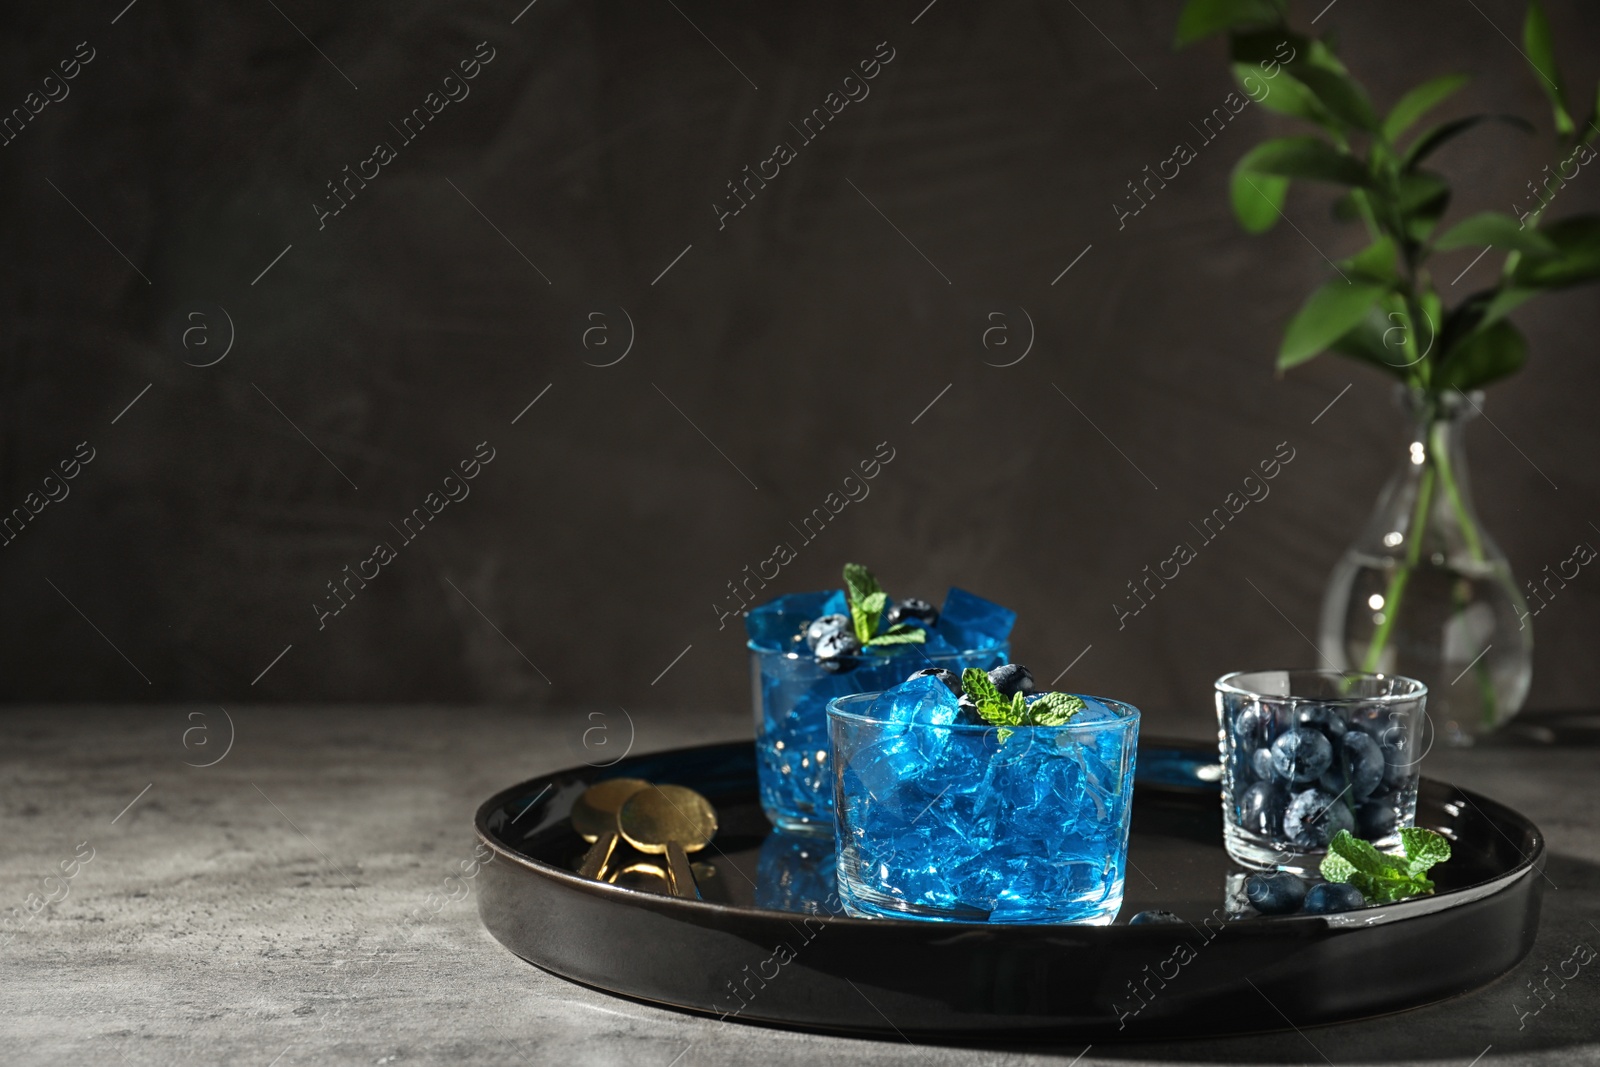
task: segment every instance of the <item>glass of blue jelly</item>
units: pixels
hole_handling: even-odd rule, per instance
[[[935,678],[918,678],[886,691],[834,699],[828,710],[833,755],[838,895],[849,915],[962,922],[1111,924],[1122,905],[1139,719],[1139,710],[1119,701],[1084,696],[1085,707],[1063,726],[1025,726],[1006,731],[968,721],[947,688]]]

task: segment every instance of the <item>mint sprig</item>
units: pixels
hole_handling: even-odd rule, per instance
[[[1085,702],[1078,696],[1060,692],[1051,692],[1045,694],[1028,707],[1034,725],[1049,726],[1058,726],[1066,724],[1072,716],[1085,709]]]
[[[1072,716],[1085,707],[1083,700],[1075,695],[1056,692],[1044,694],[1030,705],[1021,691],[1007,699],[998,689],[982,669],[968,667],[962,674],[963,691],[974,701],[979,716],[989,723],[998,727],[997,735],[1000,742],[1005,742],[1018,726],[1058,726],[1066,724]]]
[[[1404,856],[1381,853],[1372,844],[1344,830],[1335,835],[1320,866],[1320,872],[1326,881],[1347,883],[1358,889],[1370,903],[1388,903],[1434,892],[1434,883],[1424,875],[1433,866],[1450,858],[1451,852],[1449,840],[1437,833],[1420,827],[1408,827],[1400,831]]]
[[[888,597],[868,568],[860,564],[848,563],[842,568],[853,633],[863,647],[881,647],[924,643],[927,635],[922,628],[908,624],[896,624],[881,632],[884,615],[888,605]]]

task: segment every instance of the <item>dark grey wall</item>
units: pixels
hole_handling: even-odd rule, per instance
[[[800,549],[769,592],[833,585],[843,560],[871,563],[893,590],[938,596],[954,581],[1019,609],[1018,655],[1049,679],[1091,645],[1064,685],[1126,697],[1150,710],[1157,726],[1204,732],[1210,680],[1234,666],[1308,662],[1322,583],[1402,451],[1397,415],[1375,375],[1328,357],[1275,381],[1270,363],[1285,318],[1359,236],[1329,221],[1326,191],[1298,187],[1287,206],[1295,227],[1247,238],[1225,208],[1228,169],[1255,140],[1293,125],[1252,106],[1121,230],[1112,205],[1232,90],[1218,45],[1173,53],[1174,3],[890,4],[534,3],[453,4],[173,3],[112,3],[23,13],[4,40],[3,106],[13,107],[84,40],[95,59],[0,154],[5,176],[3,500],[13,507],[84,440],[96,457],[0,556],[0,657],[10,700],[577,700],[689,714],[748,700],[741,638],[712,605],[784,540]],[[1496,390],[1470,444],[1480,511],[1523,575],[1596,534],[1594,291],[1574,291],[1518,312],[1535,354],[1525,374]],[[1521,3],[1343,1],[1322,17],[1383,104],[1420,78],[1462,69],[1478,79],[1447,111],[1510,110],[1547,122],[1543,101],[1514,47]],[[1600,579],[1580,578],[1539,619],[1534,705],[1594,705]],[[1112,603],[1132,580],[1286,440],[1295,462],[1149,609],[1119,630]],[[1551,141],[1494,129],[1456,143],[1438,161],[1463,182],[1451,217],[1510,205],[1552,157]],[[1550,3],[1572,83],[1586,94],[1600,70],[1600,9]],[[485,440],[495,458],[411,545],[391,529]],[[494,58],[410,145],[391,129],[486,39]],[[791,129],[883,41],[894,58],[811,144]],[[810,545],[792,529],[883,442],[895,458]],[[383,540],[398,554],[324,629],[312,605]],[[382,141],[398,155],[319,230],[325,187]],[[741,213],[720,221],[715,204],[782,139],[798,153]],[[1600,173],[1584,173],[1565,194],[1568,211],[1600,206]]]

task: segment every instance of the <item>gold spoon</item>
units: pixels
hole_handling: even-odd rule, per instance
[[[617,812],[629,796],[650,786],[648,782],[634,778],[616,778],[600,782],[590,787],[573,803],[571,820],[574,830],[592,845],[580,862],[579,873],[584,877],[600,879],[613,856],[618,841]]]
[[[617,813],[617,824],[624,840],[644,854],[666,855],[669,886],[676,897],[699,898],[700,894],[686,854],[703,849],[713,838],[717,827],[715,810],[703,796],[685,786],[649,786],[628,796]]]

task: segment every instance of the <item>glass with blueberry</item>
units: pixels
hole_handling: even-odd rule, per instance
[[[1327,670],[1309,669],[1237,672],[1215,682],[1223,779],[1224,843],[1229,855],[1245,867],[1312,874],[1334,837],[1343,829],[1382,848],[1399,844],[1398,831],[1414,822],[1427,689],[1422,683],[1405,677]]]
[[[835,777],[837,874],[840,900],[850,915],[967,922],[1110,924],[1122,906],[1139,717],[1137,709],[1117,701],[1065,693],[1036,693],[1026,667],[1007,663],[989,671],[924,669],[888,691],[840,697],[828,709]]]
[[[828,740],[827,705],[837,697],[889,688],[920,667],[959,671],[967,667],[989,669],[1009,659],[1009,635],[1016,617],[1012,611],[960,589],[951,588],[941,609],[915,597],[892,601],[865,567],[849,563],[844,569],[845,589],[782,596],[751,610],[747,615],[761,803],[768,818],[782,831],[823,835],[833,834],[833,789]]]

